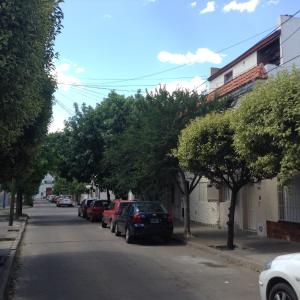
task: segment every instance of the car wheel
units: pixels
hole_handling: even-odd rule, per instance
[[[113,234],[115,231],[115,225],[111,220],[110,226],[110,230]]]
[[[282,299],[289,300],[298,300],[297,296],[294,291],[292,287],[289,284],[285,283],[276,283],[272,288],[269,295],[268,300],[284,300]]]
[[[126,228],[125,234],[125,238],[126,242],[127,243],[129,244],[133,242],[133,237],[129,229],[130,228]]]
[[[121,235],[118,227],[118,223],[116,223],[115,226],[115,234],[116,236],[120,236]]]
[[[107,224],[102,220],[101,224],[102,228],[106,228],[107,226]]]

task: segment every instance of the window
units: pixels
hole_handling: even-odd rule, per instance
[[[219,187],[219,202],[225,202],[231,200],[231,192],[229,188],[225,185],[223,185]]]
[[[278,190],[279,196],[279,219],[283,221],[293,222],[300,223],[300,174],[296,174],[289,185],[290,186],[286,186]]]
[[[225,84],[233,79],[233,71],[231,71],[229,72],[224,75],[224,84]]]

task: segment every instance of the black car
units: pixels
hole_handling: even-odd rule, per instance
[[[139,201],[131,203],[126,207],[122,210],[121,214],[116,221],[116,227],[115,229],[116,235],[125,235],[126,241],[127,243],[131,243],[137,238],[142,237],[155,236],[159,236],[167,242],[172,238],[173,228],[173,221],[171,216],[164,207],[163,205],[158,202],[151,202]]]

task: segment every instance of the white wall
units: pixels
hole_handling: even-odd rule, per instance
[[[218,197],[219,199],[218,191],[213,187],[208,187],[209,182],[206,178],[202,178],[199,183],[191,194],[190,197],[190,212],[191,220],[194,221],[209,225],[217,225],[219,217],[218,204]]]
[[[279,20],[279,24],[281,24],[281,35],[280,39],[281,51],[281,64],[284,64],[284,67],[290,69],[294,63],[300,69],[300,57],[289,62],[287,62],[295,57],[300,55],[300,18],[293,17],[290,20],[288,16],[280,16]],[[284,21],[288,20],[287,22]],[[281,23],[285,22],[284,24]]]
[[[233,72],[233,78],[237,77],[237,76],[242,74],[248,70],[256,66],[257,64],[257,52],[255,52],[238,63],[230,69],[224,72],[219,76],[209,82],[209,92],[211,92],[216,89],[223,85],[224,85],[224,75],[232,70]]]

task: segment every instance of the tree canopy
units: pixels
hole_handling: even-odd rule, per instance
[[[251,169],[257,177],[270,178],[274,177],[279,174],[280,183],[287,183],[296,170],[300,170],[300,70],[293,69],[291,72],[285,71],[281,72],[275,77],[256,85],[252,92],[245,95],[241,100],[241,105],[237,112],[234,122],[235,132],[235,144],[238,151],[247,161]]]
[[[209,179],[219,187],[226,185],[231,191],[231,204],[229,209],[228,234],[227,246],[230,250],[234,248],[234,216],[237,198],[237,194],[242,187],[247,184],[256,180],[249,169],[245,160],[236,152],[233,141],[234,139],[234,129],[232,125],[232,121],[236,111],[230,110],[223,113],[212,113],[202,118],[198,118],[190,123],[180,134],[178,147],[174,154],[179,160],[181,166],[186,170],[196,173],[200,173]]]

